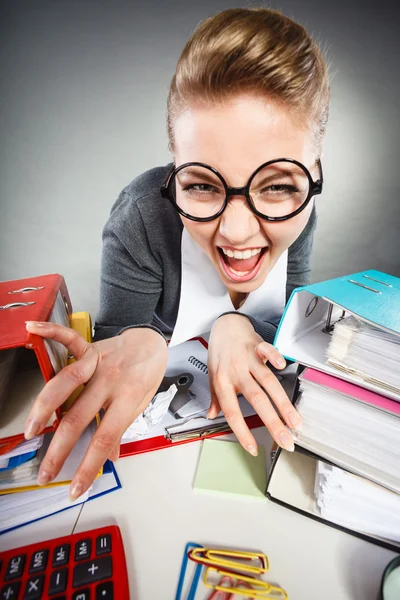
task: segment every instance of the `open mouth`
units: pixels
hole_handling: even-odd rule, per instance
[[[239,282],[245,282],[254,278],[261,268],[265,255],[268,250],[268,247],[262,247],[241,251],[228,249],[217,247],[222,267],[225,273],[232,281]]]

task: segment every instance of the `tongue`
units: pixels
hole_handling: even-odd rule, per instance
[[[257,263],[260,258],[260,254],[255,254],[257,255],[251,257],[247,259],[237,259],[229,257],[224,254],[224,258],[229,267],[237,271],[249,271],[253,270]]]

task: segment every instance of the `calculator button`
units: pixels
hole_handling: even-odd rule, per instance
[[[73,587],[77,587],[107,578],[112,576],[112,561],[110,556],[107,556],[82,563],[75,566],[73,574]]]
[[[34,552],[31,558],[29,570],[29,574],[45,570],[47,564],[48,558],[48,550],[39,550]]]
[[[113,583],[112,581],[108,581],[99,584],[96,589],[96,599],[94,600],[112,600],[114,599],[113,588]]]
[[[109,553],[111,552],[111,535],[109,534],[103,534],[105,535],[98,536],[96,539],[96,556]]]
[[[89,588],[85,588],[85,589],[75,592],[72,597],[72,600],[90,600],[91,597]]]
[[[43,589],[44,581],[44,575],[40,575],[29,578],[26,584],[23,600],[36,600],[41,598]]]
[[[0,596],[1,600],[15,600],[17,599],[20,586],[20,582],[18,581],[19,582],[14,582],[4,586],[0,592]]]
[[[61,592],[65,591],[67,583],[67,579],[68,569],[59,569],[61,570],[53,571],[51,574],[49,588],[49,595],[54,595]]]
[[[68,564],[69,560],[70,550],[70,544],[64,544],[58,546],[54,549],[52,562],[52,566],[56,568],[57,567],[62,566]]]
[[[4,579],[7,580],[18,578],[22,576],[23,571],[26,557],[24,553],[23,555],[18,555],[11,558],[8,564],[6,573]]]
[[[80,540],[76,543],[75,548],[75,561],[83,560],[86,559],[90,558],[91,550],[91,539],[83,539],[85,540]]]

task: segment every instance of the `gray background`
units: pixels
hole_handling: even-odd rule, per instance
[[[252,6],[241,2],[217,0],[144,1],[68,0],[1,0],[0,9],[1,92],[0,97],[0,281],[59,271],[66,278],[75,310],[87,310],[97,315],[102,226],[118,193],[134,176],[153,166],[169,162],[165,122],[167,90],[182,46],[201,19],[232,6]],[[319,220],[313,259],[313,281],[373,267],[400,276],[400,229],[398,109],[400,49],[399,35],[400,9],[388,1],[283,1],[269,3],[302,23],[327,49],[333,75],[331,115],[324,150],[325,191],[318,201]]]

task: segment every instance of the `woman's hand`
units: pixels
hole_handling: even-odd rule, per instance
[[[257,455],[257,444],[245,421],[240,409],[236,393],[240,392],[249,402],[265,424],[274,440],[284,449],[293,451],[294,447],[293,437],[281,419],[267,395],[262,388],[266,390],[283,419],[292,429],[301,427],[301,417],[294,408],[277,378],[264,362],[269,362],[278,369],[284,368],[286,364],[282,356],[272,345],[265,342],[255,331],[250,321],[244,316],[228,314],[217,319],[212,328],[209,341],[208,364],[210,381],[211,405],[208,414],[209,418],[214,418],[222,410],[228,423],[243,447],[252,455]]]
[[[49,323],[27,322],[28,332],[61,342],[75,358],[76,362],[67,366],[47,383],[37,398],[28,417],[25,437],[29,439],[43,430],[51,415],[80,384],[86,384],[85,388],[60,422],[40,468],[38,483],[43,486],[55,477],[83,431],[103,407],[106,412],[71,483],[70,492],[71,499],[75,499],[88,489],[107,458],[114,460],[118,457],[120,440],[125,430],[146,407],[156,393],[164,375],[167,361],[167,346],[162,337],[156,332],[148,328],[132,328],[115,337],[90,344],[71,328]]]

